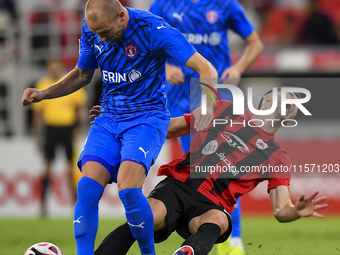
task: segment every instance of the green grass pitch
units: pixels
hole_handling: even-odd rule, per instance
[[[324,219],[301,219],[292,223],[279,223],[272,217],[243,217],[243,242],[248,255],[318,255],[340,255],[340,217],[331,217]],[[0,219],[0,255],[23,255],[26,249],[33,244],[38,242],[47,241],[55,244],[60,247],[65,255],[76,255],[75,241],[73,235],[73,219]],[[168,240],[160,244],[156,244],[156,248],[157,254],[172,255],[174,251],[178,248],[183,241],[175,232]],[[98,232],[96,246],[97,247],[106,234],[124,221],[117,219],[101,219]],[[136,255],[140,254],[136,242],[128,254],[132,255]],[[210,255],[216,255],[215,247],[210,253]]]

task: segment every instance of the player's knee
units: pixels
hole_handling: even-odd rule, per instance
[[[224,215],[225,216],[221,215],[218,219],[218,223],[215,223],[220,227],[221,231],[221,234],[225,233],[227,231],[229,227],[229,223],[228,218]]]
[[[125,190],[125,189],[142,188],[144,180],[145,179],[137,179],[127,178],[124,180],[118,180],[117,184],[119,192],[120,191]]]
[[[146,176],[145,173],[145,168],[140,164],[134,162],[128,161],[124,161],[121,165],[118,172],[117,181],[118,189],[119,191],[127,189],[136,188],[142,188]]]
[[[228,230],[229,226],[229,222],[227,217],[226,214],[218,210],[212,210],[209,212],[209,216],[199,225],[201,225],[205,223],[213,223],[219,226],[221,230],[221,234],[222,234]]]

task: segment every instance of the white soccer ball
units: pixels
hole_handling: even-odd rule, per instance
[[[51,243],[46,242],[42,242],[33,245],[27,249],[24,255],[63,255],[62,251],[55,245]]]

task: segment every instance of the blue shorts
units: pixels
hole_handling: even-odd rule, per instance
[[[102,116],[97,117],[91,127],[82,151],[78,160],[78,166],[80,170],[85,163],[89,161],[94,161],[99,163],[105,167],[109,172],[111,176],[110,183],[117,182],[117,176],[120,165],[123,161],[132,161],[138,163],[144,167],[147,175],[151,165],[154,164],[165,141],[170,120],[168,116],[162,112],[151,112],[123,121],[114,121],[114,119]]]

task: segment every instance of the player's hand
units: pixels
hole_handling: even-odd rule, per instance
[[[238,86],[242,73],[235,65],[224,70],[222,74],[222,82],[226,84],[230,84],[233,85]]]
[[[29,105],[35,102],[39,102],[44,99],[44,93],[40,90],[32,88],[27,88],[24,92],[22,97],[22,101],[21,102],[23,106]]]
[[[92,125],[95,118],[99,116],[100,114],[101,107],[100,105],[97,105],[93,106],[91,110],[89,112],[90,114],[89,119],[91,120],[90,124]]]
[[[213,107],[211,106],[210,108],[208,105],[207,110],[207,114],[202,116],[201,107],[196,108],[193,112],[193,114],[195,118],[194,129],[198,132],[208,128],[212,121],[213,121],[214,115]]]
[[[168,64],[166,64],[166,77],[167,81],[174,85],[181,84],[183,84],[185,81],[185,77],[183,72],[181,68],[179,67]]]
[[[295,205],[296,208],[299,216],[302,217],[306,217],[313,216],[319,218],[324,218],[324,215],[319,214],[314,211],[327,208],[328,204],[318,204],[326,200],[325,196],[318,198],[314,200],[314,198],[320,193],[317,191],[309,197],[307,198],[303,195],[300,196],[297,201]]]

